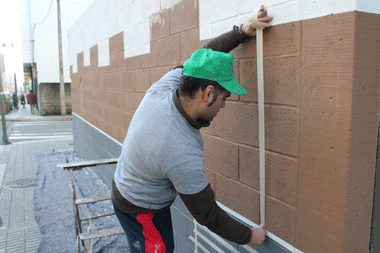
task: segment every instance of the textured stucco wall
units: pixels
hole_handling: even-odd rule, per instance
[[[61,115],[60,96],[59,83],[39,83],[39,96],[41,101],[39,103],[41,115]],[[65,87],[65,94],[66,110],[66,114],[72,114],[71,93],[71,84],[66,82]]]
[[[343,6],[340,1],[324,1],[325,5],[314,5],[312,1],[287,1],[280,4],[273,0],[269,5],[275,5],[270,11],[277,19],[274,26],[264,32],[265,112],[266,136],[266,229],[290,245],[305,252],[365,252],[369,245],[376,152],[379,99],[379,69],[380,15],[380,5],[373,1],[349,1]],[[126,136],[129,123],[146,90],[165,73],[177,65],[182,63],[209,39],[232,27],[239,20],[246,17],[246,9],[225,8],[222,16],[204,13],[211,8],[204,8],[205,1],[185,0],[168,7],[150,15],[149,53],[126,58],[128,34],[122,31],[107,38],[109,65],[99,63],[103,46],[93,45],[87,50],[79,51],[72,69],[72,91],[73,109],[78,126],[84,124],[92,129],[75,138],[75,149],[81,151],[86,157],[115,156],[119,154],[104,153],[104,145],[99,144],[99,130],[120,146]],[[232,95],[209,128],[202,129],[205,145],[207,177],[215,192],[218,201],[259,225],[259,186],[257,92],[256,83],[256,44],[253,38],[231,52],[235,58],[235,76],[249,93],[244,96]],[[172,214],[175,220],[176,242],[179,249],[192,248],[193,244],[187,239],[192,229],[191,217],[177,200]],[[297,14],[292,20],[284,10]],[[72,43],[80,44],[72,38]]]

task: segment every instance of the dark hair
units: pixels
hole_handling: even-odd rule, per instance
[[[221,92],[227,90],[220,85],[220,84],[215,81],[204,79],[187,76],[183,76],[180,78],[179,87],[179,94],[183,96],[186,96],[192,99],[193,99],[195,95],[200,89],[205,90],[207,86],[211,85],[215,88],[216,94],[217,96]]]

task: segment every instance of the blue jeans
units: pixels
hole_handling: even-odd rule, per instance
[[[150,214],[125,214],[114,205],[115,214],[118,218],[121,225],[126,234],[129,243],[130,253],[172,253],[174,250],[173,230],[170,209],[162,213]]]

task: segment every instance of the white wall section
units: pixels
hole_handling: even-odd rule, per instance
[[[216,6],[215,1],[209,0],[200,0],[199,6],[200,34],[200,40],[209,39],[219,35],[224,32],[228,31],[234,25],[244,22],[250,15],[253,9],[258,10],[262,2],[268,10],[269,15],[273,16],[274,18],[271,24],[276,25],[292,22],[320,17],[328,15],[348,12],[357,10],[360,11],[380,14],[380,1],[372,0],[348,0],[344,1],[340,0],[272,0],[265,1],[255,0],[241,0],[235,1],[221,0]]]
[[[90,48],[98,44],[99,66],[109,66],[109,38],[123,31],[124,43],[124,54],[125,58],[146,54],[150,52],[150,16],[161,11],[172,7],[182,0],[95,0],[93,4],[89,7],[71,28],[69,37],[70,45],[70,63],[73,67],[73,73],[77,72],[77,54],[84,51],[84,63],[87,67],[90,63]],[[212,38],[230,30],[233,25],[242,23],[249,17],[254,9],[258,10],[262,3],[269,9],[269,15],[274,16],[271,25],[276,25],[330,15],[354,11],[360,11],[380,14],[380,1],[376,0],[271,0],[264,1],[259,0],[199,0],[200,41]],[[151,22],[158,22],[155,18]]]
[[[77,54],[84,52],[84,66],[90,66],[90,48],[98,44],[98,51],[99,67],[109,65],[109,38],[121,32],[124,32],[124,54],[125,58],[146,54],[150,53],[150,15],[169,8],[182,1],[180,0],[95,0],[70,29],[69,37],[70,45],[70,63],[73,67],[73,73],[77,72]]]
[[[378,0],[358,0],[356,4],[356,10],[369,13],[373,13],[380,14],[380,4]]]

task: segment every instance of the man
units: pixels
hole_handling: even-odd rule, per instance
[[[12,97],[13,103],[13,105],[15,109],[18,109],[18,100],[17,93],[15,92]]]
[[[233,219],[218,206],[214,199],[214,193],[205,175],[203,148],[203,140],[199,130],[202,127],[207,127],[225,103],[226,98],[232,93],[242,95],[247,93],[234,78],[233,69],[233,56],[227,53],[245,41],[246,37],[255,35],[255,28],[250,19],[239,27],[234,25],[233,30],[212,40],[201,49],[197,51],[182,65],[175,68],[150,87],[135,113],[128,130],[114,176],[112,191],[112,199],[116,215],[127,235],[131,252],[173,252],[174,246],[170,207],[178,193],[189,211],[198,222],[224,238],[239,244],[248,244],[253,247],[263,244],[266,233],[263,226],[251,229]],[[269,27],[272,17],[266,17],[267,12],[262,5],[257,17],[260,27]]]
[[[37,97],[36,96],[33,92],[33,90],[30,90],[29,94],[27,96],[28,105],[29,103],[31,108],[31,113],[34,114],[34,108],[37,101]]]
[[[23,104],[23,108],[25,108],[25,98],[24,94],[22,94],[20,100],[22,106]]]

